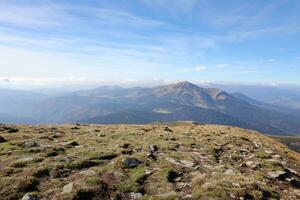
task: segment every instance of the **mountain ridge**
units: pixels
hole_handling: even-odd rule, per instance
[[[54,123],[56,124],[77,122],[115,124],[120,122],[125,123],[150,123],[153,121],[179,121],[184,120],[195,121],[203,123],[230,125],[238,126],[244,128],[257,130],[269,134],[296,134],[300,133],[300,118],[297,114],[281,107],[270,106],[245,96],[232,94],[217,88],[203,88],[189,82],[186,81],[167,85],[145,88],[140,87],[130,88],[124,88],[117,86],[104,86],[89,90],[82,90],[44,98],[34,103],[26,102],[22,108],[18,107],[18,117],[31,119],[36,123]],[[160,110],[168,111],[165,113],[156,112]]]

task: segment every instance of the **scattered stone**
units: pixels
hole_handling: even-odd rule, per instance
[[[299,175],[299,173],[295,170],[291,168],[287,167],[285,169],[289,172],[295,175]]]
[[[164,131],[169,132],[173,132],[173,130],[168,127],[166,127],[165,126]]]
[[[282,157],[280,155],[276,154],[275,155],[271,155],[272,158],[276,159],[280,159]]]
[[[148,158],[155,160],[157,159],[156,153],[158,150],[158,149],[157,145],[150,145],[149,148],[149,153],[147,155]]]
[[[35,141],[25,141],[23,144],[23,146],[28,148],[35,147],[39,146],[37,142]]]
[[[36,198],[30,193],[26,193],[22,198],[22,200],[36,200]]]
[[[288,173],[284,171],[280,170],[278,171],[273,172],[275,171],[273,171],[266,174],[268,175],[265,175],[269,178],[274,179],[285,179],[287,177]]]
[[[195,163],[194,165],[194,162],[186,160],[180,160],[179,162],[186,167],[190,167],[190,168],[194,167]]]
[[[140,193],[130,193],[129,195],[130,199],[132,199],[133,200],[142,198],[143,195]]]
[[[252,168],[250,169],[255,169],[256,168],[258,164],[253,161],[247,161],[245,164],[246,166]]]
[[[135,168],[136,167],[141,163],[138,159],[134,158],[126,158],[123,162],[126,167],[129,168]]]
[[[64,146],[68,148],[79,146],[79,144],[75,141],[71,141],[64,144]]]
[[[157,145],[153,145],[153,144],[149,146],[149,148],[150,152],[154,152],[158,151],[158,146]]]
[[[146,169],[145,171],[145,175],[149,176],[150,175],[154,173],[155,171],[155,169]]]
[[[233,170],[231,169],[227,169],[224,174],[227,175],[231,175],[235,174]]]
[[[63,193],[71,193],[73,189],[74,185],[74,183],[72,182],[68,184],[63,187]]]
[[[1,135],[0,138],[0,143],[2,143],[7,142]]]
[[[92,170],[85,170],[83,171],[82,171],[78,174],[88,177],[95,176],[96,174],[96,172]]]
[[[195,166],[194,162],[186,160],[177,160],[173,158],[167,158],[165,159],[172,163],[176,165],[180,165],[182,166],[191,168]]]

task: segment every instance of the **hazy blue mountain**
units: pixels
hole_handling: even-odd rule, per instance
[[[300,116],[294,109],[286,108],[282,106],[262,102],[239,93],[231,94],[216,88],[205,88],[186,82],[148,88],[134,87],[136,88],[124,88],[117,86],[106,86],[93,89],[76,91],[54,96],[46,96],[39,93],[32,93],[24,94],[24,90],[20,92],[21,97],[11,95],[7,95],[18,100],[6,101],[10,108],[7,113],[0,112],[7,115],[11,122],[20,123],[20,117],[24,122],[39,123],[66,123],[73,122],[96,123],[112,124],[117,123],[149,123],[155,121],[174,121],[185,120],[206,123],[220,124],[237,126],[245,128],[252,129],[271,134],[296,134],[300,133]],[[5,117],[0,115],[0,122],[6,122]]]
[[[218,87],[231,93],[240,93],[262,102],[274,105],[278,105],[293,109],[300,109],[300,87],[276,86],[264,86],[258,85],[254,86],[248,85],[212,85]]]
[[[28,104],[32,105],[45,99],[46,99],[47,96],[41,93],[28,91],[20,90],[4,89],[0,89],[0,109],[1,107],[0,113],[12,116],[17,116],[21,115],[22,112],[25,107],[23,106],[27,104]]]

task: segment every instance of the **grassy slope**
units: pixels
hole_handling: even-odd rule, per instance
[[[300,166],[300,158],[299,154],[288,149],[283,145],[268,137],[253,131],[230,127],[213,125],[194,125],[182,122],[176,125],[148,125],[99,125],[77,126],[73,125],[53,126],[23,126],[9,127],[4,125],[0,125],[0,134],[7,142],[0,143],[0,199],[20,199],[25,193],[30,192],[39,199],[133,199],[137,195],[142,194],[141,199],[229,199],[253,197],[255,199],[267,198],[296,199],[300,198],[300,190],[290,184],[290,179],[281,180],[268,178],[265,174],[280,170],[295,169],[299,175],[288,173],[289,178],[299,180]],[[136,157],[141,163],[138,167],[130,169],[125,167],[123,159]],[[155,154],[156,160],[146,158],[151,144],[158,145],[158,150]],[[72,182],[74,186],[70,192],[63,193],[63,187]],[[75,141],[79,144],[70,144],[71,141]],[[17,132],[12,130],[17,127]],[[37,145],[31,142],[35,141]]]

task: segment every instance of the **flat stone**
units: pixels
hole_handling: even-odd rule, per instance
[[[22,198],[22,200],[36,200],[36,199],[32,194],[28,193],[26,193]]]
[[[273,155],[270,157],[277,159],[281,158],[281,156],[277,154]]]
[[[287,167],[286,166],[286,170],[287,170],[291,173],[297,175],[299,175],[299,173],[295,170],[291,168]]]
[[[96,172],[92,170],[84,170],[86,171],[82,171],[78,174],[88,177],[95,176],[96,174]]]
[[[71,193],[73,189],[74,185],[74,183],[72,182],[68,184],[63,187],[63,193]]]
[[[179,162],[185,166],[188,167],[192,168],[193,166],[194,168],[194,162],[187,160],[180,160]]]
[[[158,149],[157,145],[156,145],[153,144],[149,146],[149,148],[150,152],[154,152],[158,151]]]
[[[75,141],[69,141],[71,142],[66,142],[64,145],[64,146],[69,147],[75,147],[80,145]]]
[[[142,198],[143,195],[140,193],[130,193],[129,195],[131,200],[132,198],[133,200]]]
[[[254,164],[254,162],[252,161],[247,161],[245,164],[247,165],[245,166],[249,166],[248,167]]]
[[[17,160],[20,162],[29,162],[34,160],[34,158],[29,156],[28,157],[24,157]]]
[[[267,173],[266,177],[267,176],[269,178],[276,179],[281,177],[287,174],[287,172],[280,170],[279,171],[275,171],[274,173],[274,171]]]
[[[233,170],[231,169],[227,169],[224,174],[228,175],[232,175],[235,174]]]
[[[269,150],[265,150],[265,153],[269,154],[273,154],[273,151]]]
[[[186,167],[187,167],[191,168],[195,166],[194,162],[186,160],[177,160],[173,158],[166,158],[166,160],[174,164],[179,165]]]
[[[140,161],[138,159],[134,158],[128,158],[123,161],[124,165],[128,168],[133,168],[137,167],[140,163]]]
[[[37,142],[35,141],[25,141],[23,145],[25,147],[32,148],[30,147],[35,147],[39,146]]]

